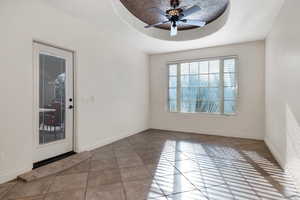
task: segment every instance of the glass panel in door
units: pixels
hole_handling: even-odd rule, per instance
[[[65,87],[66,77],[66,61],[65,59],[44,54],[39,54],[39,144],[44,144],[53,142],[65,139],[66,136],[65,131],[65,117],[66,91]]]

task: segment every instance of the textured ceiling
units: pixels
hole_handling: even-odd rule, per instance
[[[154,11],[150,8],[159,8],[164,11],[170,9],[170,0],[120,0],[125,7],[134,15],[141,20],[147,24],[154,24],[161,21],[165,21],[166,19],[165,17]],[[201,7],[201,11],[200,11],[186,18],[190,19],[198,19],[202,21],[209,23],[213,21],[219,17],[226,9],[230,0],[180,0],[180,7],[185,9],[190,7],[194,5],[197,5]],[[198,27],[186,25],[180,25],[177,27],[181,30],[196,28]],[[169,24],[168,24],[158,26],[158,28],[167,29],[171,28]]]

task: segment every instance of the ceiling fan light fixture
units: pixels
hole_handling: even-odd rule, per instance
[[[171,35],[172,37],[177,35],[177,28],[176,24],[175,24],[171,25],[170,37]]]

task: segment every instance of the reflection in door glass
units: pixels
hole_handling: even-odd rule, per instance
[[[39,63],[39,143],[42,144],[53,142],[59,140],[65,139],[65,97],[66,63],[64,59],[48,55],[40,54],[39,57],[40,62]]]

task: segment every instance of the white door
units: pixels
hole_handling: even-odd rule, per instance
[[[73,93],[73,53],[71,52],[37,43],[33,43],[34,55],[33,59],[35,76],[35,98],[34,102],[35,112],[34,120],[35,132],[34,138],[35,144],[34,162],[40,161],[66,153],[73,150],[73,108],[74,104]]]

